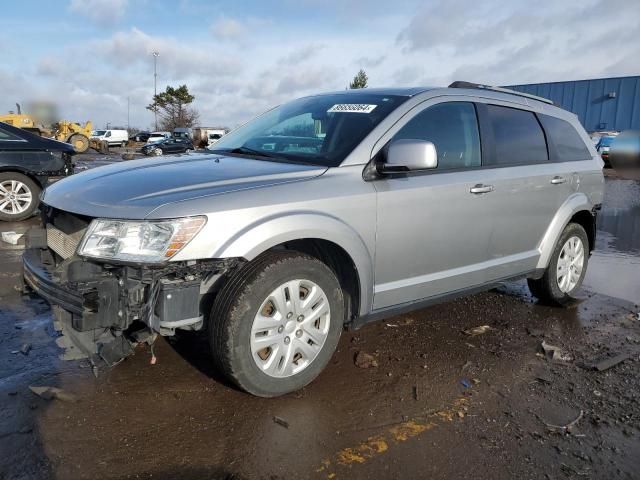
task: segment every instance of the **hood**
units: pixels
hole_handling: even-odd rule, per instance
[[[168,204],[231,192],[309,179],[323,174],[328,168],[324,167],[266,161],[237,157],[209,154],[191,155],[176,157],[160,157],[121,162],[83,172],[61,180],[48,187],[43,194],[43,203],[58,209],[92,217],[143,219],[157,208]]]

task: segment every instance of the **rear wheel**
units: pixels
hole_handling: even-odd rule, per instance
[[[31,216],[38,206],[39,202],[40,187],[30,178],[22,174],[14,172],[5,172],[0,174],[0,220],[9,221],[19,221],[27,218]]]
[[[544,302],[564,305],[571,301],[576,291],[580,288],[587,270],[589,251],[589,243],[587,235],[583,227],[575,223],[569,223],[563,232],[551,257],[549,265],[540,279],[534,280],[529,278],[528,283],[531,293],[536,297]]]
[[[257,396],[272,397],[300,389],[315,379],[329,361],[337,345],[344,323],[344,311],[342,291],[334,274],[325,264],[314,258],[298,252],[269,252],[247,265],[233,276],[217,296],[211,313],[209,334],[213,357],[218,369],[242,389]]]
[[[83,153],[87,151],[89,147],[89,139],[85,136],[81,134],[73,134],[68,138],[68,143],[72,145],[76,153]]]

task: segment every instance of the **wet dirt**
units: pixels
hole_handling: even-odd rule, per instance
[[[149,348],[139,348],[131,358],[95,378],[86,361],[60,362],[46,302],[18,293],[21,249],[0,243],[0,475],[1,479],[170,478],[180,479],[427,478],[637,478],[640,467],[640,325],[639,269],[619,267],[639,264],[640,252],[638,183],[608,179],[605,200],[599,223],[599,239],[580,300],[566,310],[538,304],[529,294],[524,281],[509,284],[493,291],[435,306],[344,333],[330,365],[317,380],[299,392],[275,399],[254,398],[227,385],[210,366],[207,342],[194,333],[156,342],[157,364],[151,365]],[[29,391],[29,385],[57,387],[77,397],[75,404],[55,398],[46,400]],[[602,372],[591,369],[592,364],[605,356],[626,353],[628,359]],[[541,341],[557,347],[567,361],[552,361],[543,354]],[[360,369],[354,362],[360,351],[374,357],[375,365]],[[24,229],[36,219],[18,224],[0,224],[1,231]],[[485,325],[491,327],[474,336],[463,332]],[[32,345],[26,355],[18,351],[26,344]]]

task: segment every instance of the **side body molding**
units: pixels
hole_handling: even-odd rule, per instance
[[[593,206],[588,197],[583,193],[578,192],[572,194],[557,211],[538,247],[540,254],[537,266],[538,269],[546,269],[549,263],[551,255],[563,230],[569,222],[573,215],[582,210],[591,212]]]
[[[372,303],[373,281],[373,254],[367,247],[360,235],[352,228],[338,218],[319,212],[295,212],[273,217],[264,218],[259,221],[247,226],[230,237],[225,241],[211,254],[209,258],[221,258],[240,257],[251,260],[270,248],[288,241],[304,239],[320,239],[332,242],[344,249],[351,258],[356,268],[360,283],[360,304],[359,315],[370,313]]]

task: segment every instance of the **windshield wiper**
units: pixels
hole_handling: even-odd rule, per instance
[[[250,148],[248,147],[243,146],[232,149],[228,153],[246,154],[260,156],[267,158],[273,158],[273,155],[270,154],[263,151]]]

